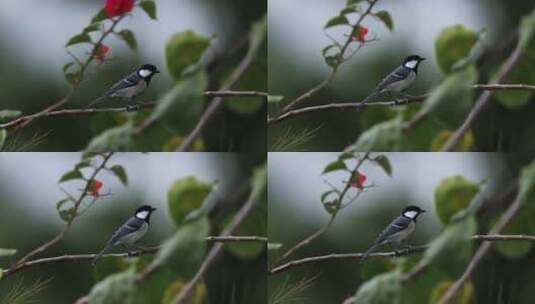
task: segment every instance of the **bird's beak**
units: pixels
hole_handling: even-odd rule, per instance
[[[159,72],[161,71],[157,70],[153,73],[161,73]]]
[[[157,208],[151,208],[152,212],[153,211],[157,210]]]
[[[420,61],[423,61],[427,59],[422,57],[421,56]]]
[[[422,209],[421,208],[421,212],[424,213],[427,211]]]

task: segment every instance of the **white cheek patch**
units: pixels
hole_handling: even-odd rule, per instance
[[[412,69],[416,67],[418,63],[418,61],[416,60],[413,60],[406,62],[405,65],[407,68],[411,68]]]
[[[145,69],[143,69],[138,72],[140,76],[144,78],[147,77],[152,74],[152,71]]]
[[[136,212],[136,217],[142,219],[146,219],[149,213],[148,211],[141,211],[137,213]]]
[[[408,211],[404,213],[404,217],[405,216],[409,218],[414,219],[418,214],[418,212],[414,211]]]

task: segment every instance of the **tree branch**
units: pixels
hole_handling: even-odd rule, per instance
[[[217,242],[261,242],[265,243],[269,242],[267,237],[253,236],[211,236],[204,238],[208,241]]]
[[[307,237],[295,245],[283,254],[279,260],[279,261],[287,258],[297,250],[306,245],[310,243],[323,234],[330,228],[334,221],[340,209],[340,207],[336,211],[331,214],[331,217],[327,223],[327,224],[311,235]],[[369,159],[369,152],[368,152],[360,159],[359,159],[354,169],[350,173],[350,178],[354,176],[362,165],[364,161]],[[343,205],[343,200],[345,196],[351,187],[351,183],[349,181],[339,195],[338,199],[339,207],[344,206]]]
[[[491,98],[495,94],[495,90],[487,90],[480,95],[466,119],[460,127],[448,140],[441,150],[442,152],[453,151],[459,142],[468,131],[474,122],[481,113]],[[519,61],[522,51],[521,47],[517,44],[514,50],[497,72],[496,76],[490,81],[490,85],[494,85],[504,81],[517,64]]]
[[[339,58],[338,62],[332,69],[330,73],[325,80],[320,83],[314,87],[293,100],[283,108],[283,114],[289,111],[297,104],[304,100],[309,98],[317,93],[333,81],[340,66],[344,61],[343,59],[349,46],[353,42],[353,38],[365,17],[370,14],[372,9],[378,0],[371,0],[368,7],[365,12],[361,14],[355,25],[353,25],[350,35],[348,35],[347,39],[340,49]]]
[[[340,101],[333,103],[296,109],[288,111],[274,118],[268,118],[268,124],[274,124],[296,116],[317,112],[337,110],[363,110],[369,107],[392,107],[401,106],[413,103],[422,103],[429,95],[429,93],[424,94],[398,100],[387,101],[379,102],[363,103],[360,101]],[[472,89],[479,90],[491,91],[512,90],[535,91],[535,85],[517,84],[475,84]]]
[[[8,129],[24,123],[33,119],[42,117],[63,116],[67,116],[90,115],[99,113],[120,112],[129,112],[138,111],[144,109],[154,108],[157,104],[154,100],[149,102],[140,102],[135,108],[129,107],[97,108],[81,109],[66,109],[54,111],[43,112],[19,117],[13,120],[0,125],[0,129]],[[203,95],[210,97],[218,96],[223,98],[228,97],[267,97],[267,93],[254,91],[206,91]]]
[[[310,257],[297,260],[290,261],[281,265],[277,266],[268,271],[271,275],[287,271],[295,267],[304,266],[315,263],[336,260],[360,260],[364,255],[364,253],[357,253],[339,254],[334,253],[326,255]],[[527,235],[508,235],[490,234],[488,235],[475,235],[471,238],[474,240],[481,240],[486,241],[483,243],[488,243],[494,241],[535,241],[535,236]],[[423,245],[419,246],[414,246],[407,250],[399,252],[381,252],[371,253],[368,257],[377,257],[386,258],[422,252],[428,248],[428,245]]]

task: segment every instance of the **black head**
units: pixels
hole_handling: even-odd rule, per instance
[[[150,220],[151,213],[157,209],[151,206],[147,205],[143,205],[136,210],[135,215],[138,219],[141,219],[146,221],[149,222]]]
[[[152,77],[153,76],[158,73],[160,73],[160,72],[157,68],[157,67],[151,64],[145,64],[143,65],[137,69],[137,72],[138,76],[146,80],[147,82],[148,83]]]
[[[415,221],[420,214],[426,212],[426,211],[417,206],[407,206],[402,212],[402,216],[404,216],[412,219]]]
[[[418,55],[411,55],[407,57],[406,57],[403,62],[403,66],[411,69],[417,72],[418,66],[420,62],[425,60],[426,59]]]

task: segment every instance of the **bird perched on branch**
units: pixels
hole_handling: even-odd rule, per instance
[[[144,64],[136,70],[117,82],[107,91],[100,97],[92,101],[86,108],[88,108],[100,103],[109,98],[122,98],[131,101],[135,97],[139,95],[145,91],[154,75],[161,72],[153,64]]]
[[[143,205],[137,209],[133,217],[132,217],[114,232],[109,240],[103,250],[96,255],[93,260],[93,266],[96,262],[106,251],[115,246],[120,245],[132,246],[136,242],[145,235],[150,225],[150,217],[152,212],[157,209],[147,205]]]
[[[413,84],[416,79],[418,71],[418,66],[420,62],[426,59],[418,55],[411,55],[406,57],[401,65],[388,75],[379,83],[371,94],[361,101],[361,105],[367,102],[372,98],[379,94],[386,92],[390,94],[393,92],[399,94],[401,93]]]
[[[364,254],[361,259],[361,263],[378,247],[384,244],[390,244],[396,252],[404,240],[408,238],[413,233],[415,229],[417,219],[420,214],[426,211],[416,206],[408,206],[402,211],[401,215],[392,221],[380,234],[374,243]],[[410,246],[405,246],[405,249],[410,248]]]

